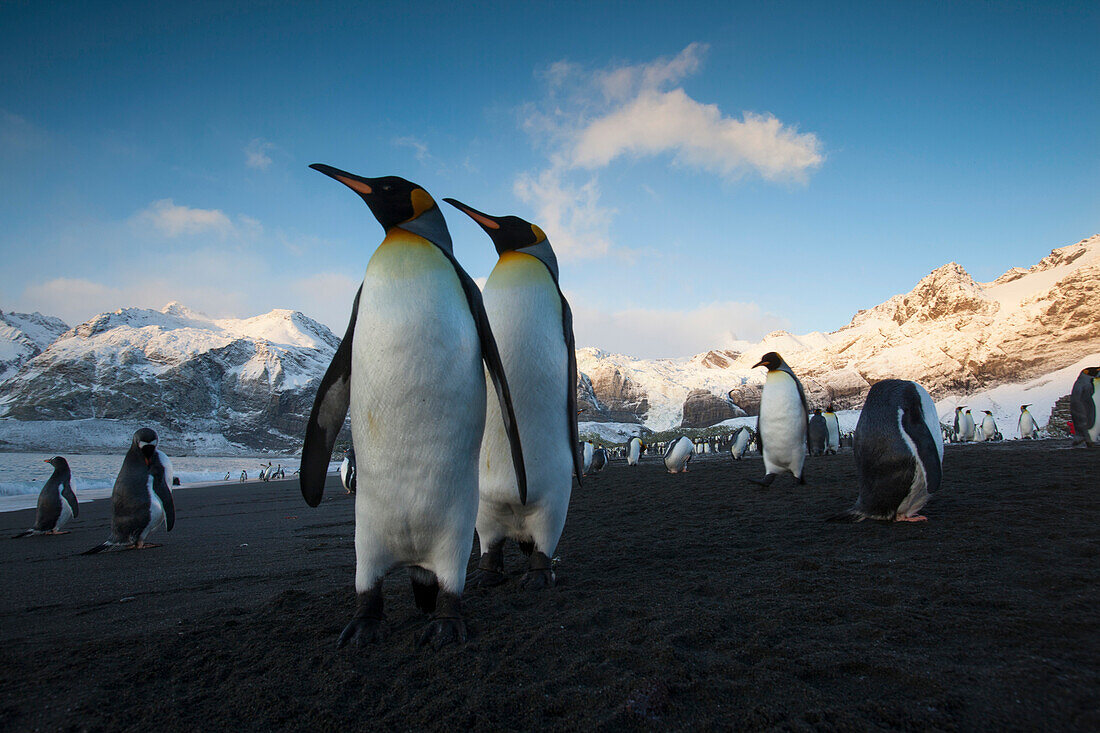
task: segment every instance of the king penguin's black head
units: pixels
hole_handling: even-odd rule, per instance
[[[310,167],[346,185],[361,197],[386,231],[397,225],[413,220],[436,206],[434,199],[422,188],[416,184],[397,176],[388,176],[377,178],[368,178],[349,173],[325,164],[312,164]]]
[[[1082,374],[1084,374],[1094,378],[1100,375],[1100,367],[1088,367],[1082,370]]]
[[[1020,410],[1022,411],[1020,412],[1026,411],[1026,410],[1030,405],[1031,404],[1027,404],[1025,405],[1021,405]]]
[[[821,409],[815,409],[814,411],[814,415],[816,416],[820,416],[822,413]]]
[[[131,448],[137,448],[143,455],[147,464],[156,452],[158,437],[155,431],[149,428],[141,428],[134,434]]]
[[[755,364],[753,368],[764,366],[770,371],[774,371],[780,368],[784,363],[782,357],[776,352],[769,352],[763,356],[759,362]]]
[[[443,200],[461,211],[471,218],[485,231],[493,242],[498,255],[536,245],[546,240],[546,236],[538,226],[512,215],[504,216],[492,216],[479,211],[452,198],[444,198]]]

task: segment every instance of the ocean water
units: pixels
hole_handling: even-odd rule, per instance
[[[0,453],[0,512],[36,507],[38,494],[53,470],[44,460],[53,457],[44,453]],[[255,458],[245,457],[176,457],[170,455],[175,475],[179,478],[181,486],[174,489],[207,482],[223,482],[228,471],[231,481],[238,481],[242,471],[247,471],[249,481],[256,481],[263,464],[282,465],[289,479],[300,464],[300,458],[291,456]],[[73,473],[73,487],[79,501],[86,501],[109,496],[123,459],[122,455],[71,454],[65,456]],[[330,472],[338,470],[339,462],[330,464]]]

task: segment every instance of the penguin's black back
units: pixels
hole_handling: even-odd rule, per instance
[[[1070,411],[1074,427],[1079,436],[1085,435],[1095,422],[1097,418],[1095,407],[1093,378],[1083,371],[1078,377],[1073,386],[1070,399]]]
[[[38,497],[35,530],[40,531],[50,531],[54,529],[61,514],[62,508],[61,486],[72,474],[67,464],[61,467],[55,467],[53,472],[44,485]]]
[[[809,417],[808,428],[808,441],[811,455],[819,455],[824,453],[826,443],[828,434],[828,427],[824,415],[816,414]]]
[[[142,532],[149,524],[151,517],[151,508],[149,494],[149,483],[150,471],[140,450],[134,444],[127,452],[112,491],[112,527],[113,541],[119,543],[133,543],[138,541]]]
[[[892,518],[911,489],[917,462],[902,432],[917,446],[918,455],[923,456],[930,494],[939,489],[941,470],[934,441],[924,420],[921,397],[912,381],[890,379],[874,384],[869,391],[854,434],[854,453],[859,479],[859,496],[856,509],[869,517]],[[899,409],[903,411],[899,430]]]

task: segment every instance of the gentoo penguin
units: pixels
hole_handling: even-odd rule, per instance
[[[854,507],[848,512],[829,518],[833,521],[858,521],[869,518],[891,521],[922,521],[927,519],[917,513],[940,486],[942,477],[943,441],[935,406],[926,390],[914,382],[889,378],[875,384],[870,388],[856,427],[854,450],[860,493]]]
[[[777,352],[769,352],[754,367],[765,366],[768,372],[762,394],[756,432],[762,448],[766,474],[763,480],[753,482],[766,487],[770,486],[779,472],[790,472],[800,484],[804,484],[803,466],[807,448],[809,411],[802,385],[791,369]]]
[[[687,465],[693,454],[694,445],[690,439],[683,435],[679,439],[668,442],[664,457],[664,462],[669,473],[679,473],[688,471]]]
[[[581,445],[582,461],[582,474],[587,476],[592,464],[595,447],[591,442],[586,441]]]
[[[245,482],[247,479],[247,470],[242,470],[240,477],[239,482]]]
[[[475,221],[492,241],[499,257],[482,290],[484,304],[510,385],[522,442],[529,447],[525,454],[528,481],[526,506],[518,503],[514,474],[508,468],[509,442],[496,403],[489,403],[481,448],[478,509],[476,526],[481,550],[478,573],[471,581],[478,585],[496,585],[504,580],[503,546],[506,539],[514,539],[528,558],[528,568],[519,586],[534,589],[552,586],[556,580],[550,564],[566,520],[574,473],[580,485],[585,470],[576,447],[578,442],[576,356],[571,307],[560,289],[557,256],[542,229],[516,216],[491,216],[450,198],[444,200]],[[601,455],[606,464],[607,451],[594,451],[593,468],[598,472]]]
[[[173,471],[170,459],[157,448],[158,438],[156,432],[149,428],[141,428],[135,432],[112,491],[112,511],[111,534],[108,540],[82,554],[94,554],[116,546],[127,545],[134,549],[143,549],[160,546],[144,542],[152,531],[163,524],[171,532],[175,521],[174,505],[171,490]]]
[[[828,438],[828,425],[820,409],[815,409],[813,416],[809,417],[808,428],[808,439],[809,451],[811,456],[817,456],[824,455]]]
[[[467,637],[460,604],[478,504],[478,461],[486,414],[486,368],[500,401],[521,503],[527,498],[522,450],[507,380],[478,287],[454,258],[451,240],[442,212],[426,190],[400,177],[366,178],[323,165],[310,166],[346,185],[363,199],[387,234],[369,261],[353,305],[348,328],[320,384],[307,426],[299,478],[304,499],[311,507],[320,504],[334,444],[350,407],[352,433],[357,459],[355,529],[357,609],[337,643],[359,645],[382,638],[383,578],[393,567],[409,567],[416,606],[434,615],[418,641],[438,646]]]
[[[14,536],[19,538],[37,534],[65,534],[69,532],[61,529],[69,520],[78,516],[79,512],[78,502],[71,484],[71,471],[65,457],[58,456],[43,461],[53,466],[53,472],[44,485],[38,497],[35,527]]]
[[[743,426],[736,433],[733,440],[730,445],[730,453],[734,460],[742,460],[745,452],[752,439],[752,431],[748,426]]]
[[[969,442],[975,439],[976,426],[970,410],[966,409],[962,416],[960,427],[960,438],[962,442]]]
[[[1033,417],[1027,409],[1031,405],[1020,405],[1020,415],[1018,419],[1018,433],[1021,439],[1034,439],[1038,437],[1038,426]]]
[[[840,445],[840,433],[838,417],[835,413],[833,406],[830,404],[824,414],[828,431],[826,446],[826,452],[834,455],[839,451]]]
[[[350,447],[346,453],[339,470],[342,485],[345,489],[346,493],[350,494],[355,493],[356,487],[356,464],[354,447]]]
[[[996,422],[991,412],[987,410],[981,424],[981,430],[984,440],[993,440],[997,434],[997,427]]]
[[[1072,388],[1070,399],[1070,410],[1076,436],[1073,442],[1074,447],[1083,441],[1089,449],[1097,442],[1100,435],[1100,379],[1100,367],[1090,367],[1082,370]]]

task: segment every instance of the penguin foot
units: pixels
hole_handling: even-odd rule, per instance
[[[441,617],[432,619],[421,634],[418,640],[418,646],[423,646],[430,643],[434,649],[439,649],[447,644],[454,642],[466,643],[467,637],[467,630],[464,621],[461,617]]]
[[[762,480],[748,479],[751,483],[755,484],[764,488],[768,488],[774,481],[777,475],[768,473]]]
[[[498,586],[506,582],[506,577],[504,573],[500,571],[481,568],[472,573],[467,581],[467,585],[478,588],[485,588]]]
[[[347,625],[342,632],[337,643],[337,648],[343,648],[349,644],[356,648],[361,648],[368,644],[380,642],[384,639],[385,633],[381,619],[369,617],[355,617]]]
[[[46,534],[55,535],[61,535],[68,534],[71,532],[67,530],[54,530],[46,533]]]
[[[921,515],[918,514],[906,516],[902,515],[898,515],[895,517],[895,521],[904,522],[917,522],[928,521],[928,517]]]
[[[529,569],[520,579],[520,588],[524,590],[539,590],[551,588],[555,585],[555,577],[552,571],[548,568],[542,568],[540,569]]]
[[[161,544],[139,542],[131,546],[127,549],[132,549],[141,550],[154,548],[161,547]]]

